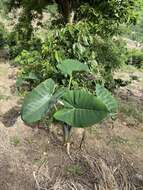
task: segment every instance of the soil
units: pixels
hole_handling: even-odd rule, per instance
[[[81,149],[79,149],[79,145],[81,138],[81,131],[73,130],[71,150],[71,158],[67,155],[62,143],[62,128],[58,125],[51,125],[48,130],[40,129],[36,126],[32,128],[23,123],[20,117],[20,110],[22,98],[16,94],[15,85],[17,68],[11,67],[9,63],[0,62],[0,190],[126,190],[143,189],[143,120],[142,116],[143,108],[143,83],[142,72],[138,80],[136,80],[126,87],[121,88],[115,93],[122,106],[115,122],[110,119],[99,125],[87,130],[86,138]],[[135,112],[131,113],[130,110],[124,110],[125,107],[132,105],[136,108]]]

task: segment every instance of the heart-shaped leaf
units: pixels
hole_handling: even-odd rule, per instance
[[[89,69],[87,65],[82,63],[77,60],[69,59],[65,59],[67,60],[62,61],[62,63],[57,65],[58,69],[60,69],[62,73],[66,75],[70,75],[71,76],[73,72],[83,71],[87,71],[88,73]]]
[[[105,105],[102,102],[102,101],[93,95],[83,90],[72,90],[74,91],[70,91],[66,92],[62,98],[64,104],[64,108],[58,111],[54,114],[55,119],[62,121],[73,127],[82,127],[82,128],[91,126],[95,124],[100,122],[109,115],[109,112]]]
[[[24,121],[29,124],[36,122],[42,119],[45,115],[45,114],[51,110],[57,101],[63,94],[64,93],[64,89],[62,89],[56,90],[56,85],[54,81],[51,79],[49,79],[43,82],[34,89],[33,89],[31,93],[30,93],[25,97],[24,102],[22,107],[21,116]]]

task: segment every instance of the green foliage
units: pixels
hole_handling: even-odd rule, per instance
[[[143,32],[143,16],[141,12],[141,15],[136,24],[134,26],[133,24],[127,27],[126,25],[123,26],[123,30],[122,35],[134,41],[138,42],[143,43],[143,34],[142,36]]]
[[[14,29],[17,33],[18,40],[21,41],[27,41],[31,40],[31,39],[33,35],[34,29],[32,23],[34,21],[37,19],[40,20],[42,17],[42,12],[43,6],[44,8],[46,4],[44,0],[43,1],[31,0],[8,0],[7,2],[6,0],[7,11],[12,11],[10,10],[21,8],[21,10],[18,16],[18,21]]]
[[[138,11],[142,5],[142,1],[140,0],[124,0],[120,1],[114,0],[109,1],[105,0],[100,1],[90,0],[91,1],[83,0],[54,0],[56,1],[50,0],[46,1],[44,0],[38,1],[40,0],[8,0],[7,4],[10,10],[14,8],[22,8],[22,13],[19,19],[19,23],[26,23],[21,25],[20,30],[23,28],[27,28],[27,32],[25,32],[25,33],[27,37],[30,36],[26,34],[30,34],[31,37],[32,29],[32,21],[36,19],[41,19],[41,16],[43,11],[47,6],[52,4],[53,5],[57,4],[59,13],[61,14],[61,18],[63,19],[63,23],[68,23],[77,22],[83,20],[91,24],[94,24],[94,29],[97,28],[96,32],[97,34],[100,30],[100,33],[104,34],[109,33],[113,34],[115,32],[114,27],[117,30],[119,24],[124,23],[135,23]],[[71,14],[74,13],[74,15]]]
[[[82,175],[84,172],[82,170],[81,166],[76,164],[72,164],[68,166],[67,165],[65,169],[67,173],[68,174],[73,175],[75,177]]]
[[[63,95],[65,96],[62,97],[62,101],[64,104],[64,108],[55,113],[54,118],[55,116],[55,119],[62,121],[73,127],[79,127],[83,128],[88,127],[100,122],[105,118],[107,117],[109,113],[105,105],[97,98],[93,95],[83,90],[72,90],[74,91],[69,91]]]
[[[22,87],[24,83],[28,83],[26,84],[31,88],[35,86],[41,82],[49,78],[55,74],[54,67],[50,64],[48,60],[43,58],[40,52],[40,51],[35,50],[31,50],[27,51],[28,50],[23,50],[15,59],[14,64],[15,64],[20,66],[20,70],[18,74],[17,79],[16,85],[18,90],[20,90],[20,87]]]
[[[52,69],[52,65],[51,67],[48,61],[43,59],[40,53],[41,52],[35,51],[29,51],[23,50],[20,55],[15,58],[15,64],[17,64],[21,66],[22,70],[21,69],[22,76],[29,75],[29,73],[33,73],[39,80],[40,81],[50,77],[51,73],[53,72]]]
[[[23,80],[28,80],[29,72],[35,75],[39,80],[36,81],[37,85],[40,81],[44,81],[46,78],[53,77],[58,83],[67,85],[67,78],[62,75],[58,75],[59,70],[58,69],[62,60],[69,59],[76,59],[85,64],[92,70],[92,77],[89,73],[85,76],[81,72],[78,76],[74,74],[74,78],[73,82],[75,86],[81,86],[94,91],[96,82],[104,84],[107,88],[112,90],[116,85],[113,79],[113,72],[123,64],[126,60],[126,48],[121,39],[113,38],[113,35],[119,34],[119,25],[123,23],[135,23],[140,4],[140,0],[123,0],[122,2],[114,0],[110,1],[105,0],[101,1],[68,1],[59,1],[61,0],[53,1],[47,1],[41,0],[40,2],[36,0],[11,0],[7,3],[11,9],[16,8],[22,8],[19,17],[18,23],[12,36],[10,41],[13,45],[9,43],[11,59],[18,55],[18,62],[16,58],[16,62],[21,64],[22,69],[21,74],[21,78],[26,78]],[[58,22],[56,27],[52,22],[51,24],[54,30],[47,32],[47,39],[43,42],[42,47],[33,49],[31,48],[33,41],[29,40],[32,38],[34,31],[32,24],[33,21],[42,20],[42,14],[47,5],[55,9],[51,12],[51,16],[56,15],[57,17],[63,20],[63,22]],[[26,60],[21,50],[25,50],[29,51],[29,58]],[[26,64],[22,64],[24,58]],[[32,63],[28,61],[33,59]],[[60,18],[59,14],[63,15]]]
[[[54,106],[57,101],[62,95],[64,91],[64,89],[60,89],[58,90],[56,85],[52,79],[49,79],[43,82],[39,85],[26,97],[23,105],[21,115],[22,113],[22,119],[28,123],[33,123],[38,121],[42,119]]]
[[[118,135],[114,135],[116,136],[112,136],[108,142],[109,145],[111,143],[115,145],[118,144],[128,144],[129,142],[127,141],[130,141],[126,138],[122,137]]]
[[[128,24],[131,23],[135,24],[138,13],[139,6],[141,5],[141,1],[137,1],[133,0],[129,1],[130,0],[125,0],[121,1],[113,0],[111,1],[103,0],[101,1],[94,1],[94,3],[90,3],[82,4],[78,10],[78,14],[77,19],[79,21],[83,20],[87,22],[91,25],[92,25],[91,30],[95,32],[97,34],[101,36],[110,36],[118,34],[119,31],[120,33],[119,26],[119,25],[124,23]],[[136,6],[136,10],[135,8]]]
[[[66,60],[61,63],[61,65],[67,63],[68,66],[71,62],[71,66],[78,64],[74,67],[71,67],[72,71],[66,73],[70,75],[69,83],[66,87],[68,88],[63,88],[63,86],[55,84],[55,83],[51,78],[45,81],[40,84],[34,89],[25,97],[24,102],[22,106],[21,117],[26,123],[31,124],[39,121],[43,119],[47,116],[51,116],[51,112],[55,119],[63,123],[64,138],[64,142],[68,143],[69,142],[71,127],[78,127],[82,128],[89,127],[95,124],[100,122],[107,117],[114,114],[117,110],[117,103],[108,91],[103,86],[97,85],[96,91],[97,96],[95,96],[95,92],[91,94],[86,89],[82,88],[75,89],[72,85],[73,76],[72,73],[74,70],[79,73],[84,69],[89,72],[88,67],[83,67],[84,64],[81,63],[76,60]],[[63,71],[63,67],[60,67],[62,73]],[[73,90],[70,90],[72,86]],[[59,71],[59,75],[61,74]]]
[[[16,136],[13,136],[10,140],[12,145],[16,146],[15,147],[19,145],[20,143],[20,137]]]
[[[101,36],[101,39],[107,37],[105,38],[115,35],[119,32],[119,25],[123,23],[135,23],[137,18],[138,12],[141,7],[141,0],[125,0],[119,1],[115,0],[109,1],[105,0],[101,1],[94,1],[79,0],[81,1],[73,0],[55,0],[57,1],[49,0],[48,1],[42,0],[2,0],[2,6],[6,5],[9,11],[21,8],[17,16],[19,20],[14,28],[14,33],[10,34],[8,38],[8,43],[10,51],[10,56],[13,60],[22,50],[29,50],[29,42],[33,37],[35,28],[41,26],[42,14],[46,9],[47,12],[49,6],[51,7],[49,12],[52,18],[51,20],[56,19],[57,21],[51,23],[51,25],[54,29],[60,27],[64,29],[57,32],[57,36],[54,32],[52,39],[49,38],[47,42],[48,48],[45,44],[43,51],[48,50],[49,58],[48,56],[48,61],[53,64],[58,60],[54,59],[54,53],[64,58],[71,58],[78,59],[83,62],[86,58],[87,63],[87,56],[91,57],[93,48],[93,44],[96,44],[94,40],[88,38],[91,36]],[[104,39],[105,43],[107,42],[109,46],[114,46],[111,38],[109,39]],[[76,23],[73,25],[66,26],[67,23]],[[108,79],[110,84],[112,79],[111,75]],[[89,55],[89,46],[91,46],[90,51],[90,56]],[[59,40],[56,46],[55,41]],[[111,64],[114,63],[118,66],[114,60]],[[12,45],[11,42],[15,44],[16,45]],[[83,32],[83,38],[81,37]],[[59,22],[60,18],[62,21]],[[101,44],[104,46],[106,44]],[[116,52],[117,54],[120,52]]]
[[[137,50],[133,49],[134,50],[129,51],[128,58],[128,62],[126,63],[136,66],[138,68],[143,68],[143,52],[141,50]]]
[[[8,34],[6,38],[6,43],[9,49],[10,59],[12,60],[16,58],[18,56],[22,56],[20,55],[23,50],[32,51],[36,50],[39,51],[40,51],[41,45],[42,44],[40,39],[35,37],[34,37],[30,40],[29,41],[25,40],[19,40],[18,34],[15,30],[9,33]]]
[[[60,69],[61,72],[65,75],[67,75],[72,76],[73,72],[80,71],[89,71],[89,69],[87,65],[79,62],[78,60],[67,59],[67,60],[62,61],[60,65],[59,63],[57,66],[59,70]]]
[[[28,74],[32,73],[40,80],[34,81],[38,84],[48,78],[52,77],[57,83],[67,85],[67,78],[64,74],[73,68],[75,69],[76,66],[72,66],[71,63],[61,64],[62,60],[69,59],[76,59],[83,63],[82,66],[85,68],[81,70],[91,69],[92,73],[80,73],[76,76],[76,72],[73,72],[73,78],[76,80],[73,80],[74,85],[84,87],[93,91],[95,90],[95,86],[96,82],[104,84],[109,89],[113,89],[115,85],[115,81],[113,79],[113,72],[121,66],[126,60],[126,56],[127,50],[122,40],[117,38],[113,39],[109,38],[102,38],[89,31],[89,26],[82,22],[72,25],[68,25],[62,29],[58,29],[48,33],[47,39],[42,44],[36,45],[39,47],[32,47],[33,40],[29,46],[29,43],[24,47],[30,50],[27,51],[25,49],[14,61],[21,66],[21,71],[20,75],[25,78],[26,82],[25,74],[27,78]],[[62,65],[64,65],[64,70],[59,76],[59,70],[61,70]],[[20,48],[18,50],[22,50]]]
[[[1,0],[0,3],[0,15],[3,16],[7,16],[5,14],[5,10],[6,8],[5,4],[7,0]]]
[[[99,99],[105,104],[108,109],[108,110],[111,114],[115,114],[117,111],[118,106],[117,103],[109,91],[102,86],[98,84],[96,86],[96,94]]]
[[[125,121],[129,121],[129,123],[132,122],[136,123],[138,126],[138,122],[143,123],[143,116],[142,107],[141,103],[140,105],[136,102],[128,101],[130,102],[120,102],[119,112],[120,111],[122,113],[125,120]]]
[[[0,22],[0,50],[2,47],[3,49],[6,44],[6,32],[7,34],[5,27],[3,26],[5,25]]]
[[[114,113],[117,109],[117,105],[113,97],[109,93],[109,92],[99,85],[97,87],[97,93],[98,97],[82,89],[74,90],[69,89],[65,90],[61,88],[58,91],[56,85],[52,79],[48,79],[36,87],[25,99],[22,108],[22,118],[25,122],[29,123],[33,123],[40,120],[45,117],[48,112],[53,109],[54,105],[58,102],[62,107],[61,109],[54,114],[54,117],[58,120],[62,121],[67,124],[73,127],[87,127],[99,122],[100,122],[110,114],[108,113]],[[78,63],[75,59],[75,63],[81,66],[81,62]],[[81,69],[79,66],[79,73]]]
[[[85,79],[81,74],[78,79],[81,85],[91,87],[95,84],[95,80],[101,83],[104,83],[107,87],[112,89],[112,83],[114,83],[113,77],[113,73],[115,69],[119,68],[126,60],[126,56],[127,50],[125,44],[121,39],[102,38],[98,36],[94,33],[90,32],[90,25],[81,22],[73,25],[68,25],[64,28],[59,30],[53,31],[51,35],[49,35],[47,39],[43,45],[42,48],[43,57],[47,58],[51,64],[58,64],[60,61],[68,58],[73,59],[73,58],[79,60],[79,61],[87,64],[91,68],[94,73],[95,78],[91,78],[89,74]]]

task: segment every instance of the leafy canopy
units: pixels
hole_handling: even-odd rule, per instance
[[[10,9],[16,8],[20,8],[21,7],[26,11],[25,14],[29,11],[33,11],[33,10],[39,14],[42,14],[43,10],[49,5],[53,4],[57,4],[58,8],[58,11],[62,16],[65,22],[70,22],[71,18],[71,13],[74,12],[75,14],[74,21],[78,21],[81,20],[86,19],[86,21],[91,21],[95,23],[102,19],[104,23],[109,22],[110,24],[112,23],[135,22],[138,10],[141,6],[142,1],[140,0],[121,0],[123,1],[115,0],[85,0],[39,0],[7,0],[7,4]]]

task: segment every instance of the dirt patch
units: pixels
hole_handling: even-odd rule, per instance
[[[7,155],[3,155],[3,157],[0,157],[1,162],[0,163],[0,174],[1,178],[0,183],[0,189],[3,190],[7,190],[11,189],[16,190],[22,189],[23,190],[25,189],[30,190],[34,190],[35,188],[34,182],[32,178],[30,176],[29,170],[28,172],[25,167],[26,163],[19,163],[18,160],[10,160],[9,154]],[[31,176],[32,176],[32,170],[31,172]]]
[[[116,190],[131,189],[129,190],[137,189],[141,189],[143,186],[142,173],[139,173],[138,170],[133,165],[131,160],[122,153],[118,151],[112,150],[109,148],[102,147],[102,153],[100,146],[100,151],[97,149],[85,151],[73,151],[73,149],[71,153],[72,157],[71,161],[65,153],[61,151],[61,149],[57,150],[57,148],[52,151],[47,151],[51,153],[46,157],[46,161],[42,163],[38,169],[34,174],[35,181],[37,182],[37,187],[40,187],[42,189],[56,189],[71,190],[73,189],[84,190],[104,189],[111,190],[109,189]],[[55,159],[55,150],[57,154]]]

